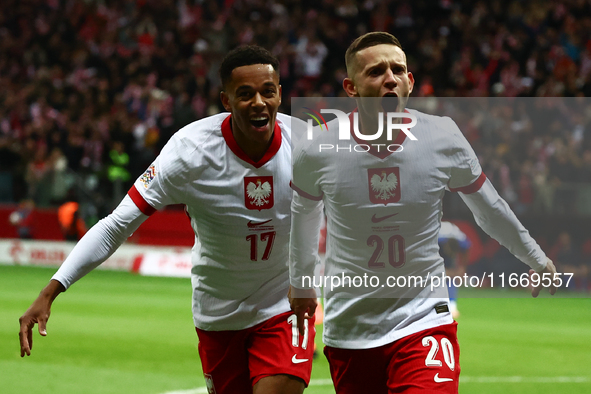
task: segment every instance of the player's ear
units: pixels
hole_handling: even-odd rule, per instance
[[[413,74],[410,72],[408,72],[409,86],[409,95],[413,90],[414,84],[415,82]]]
[[[282,98],[282,86],[280,85],[278,85],[279,89],[278,91],[279,95],[279,104],[281,104],[282,100],[281,102]]]
[[[345,78],[343,81],[343,87],[345,91],[349,97],[358,97],[358,93],[355,85],[352,79],[350,78]]]
[[[221,91],[220,93],[220,97],[223,107],[227,110],[225,111],[231,112],[231,107],[229,102],[229,98],[226,92],[225,91]]]

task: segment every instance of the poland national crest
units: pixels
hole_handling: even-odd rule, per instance
[[[244,177],[245,207],[251,210],[260,210],[272,208],[274,204],[273,187],[273,176],[257,176],[255,177]]]
[[[383,204],[394,203],[400,201],[400,182],[399,167],[390,167],[388,168],[376,168],[368,169],[368,175],[369,197],[371,202],[375,204]]]

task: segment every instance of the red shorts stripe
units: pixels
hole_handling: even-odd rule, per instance
[[[452,192],[461,192],[465,194],[471,194],[477,192],[482,186],[486,180],[487,178],[483,171],[478,178],[471,184],[463,187],[457,188],[450,188],[451,193]]]
[[[156,209],[149,205],[141,195],[134,185],[133,185],[128,192],[128,194],[132,200],[141,212],[146,215],[149,216],[156,212]]]
[[[298,332],[294,312],[286,312],[271,318],[257,325],[247,329],[234,331],[207,331],[196,329],[199,339],[198,348],[207,385],[213,385],[216,394],[247,394],[252,393],[252,388],[259,380],[268,376],[283,374],[294,376],[303,380],[307,386],[310,379],[313,358],[315,331],[313,319],[308,320],[308,333],[302,337]]]

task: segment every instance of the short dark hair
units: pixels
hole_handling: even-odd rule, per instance
[[[232,72],[235,68],[257,64],[268,64],[272,66],[275,72],[279,75],[279,60],[267,50],[259,46],[251,45],[246,46],[241,46],[234,49],[227,54],[220,65],[219,73],[223,89],[230,81]]]
[[[387,44],[397,46],[403,49],[398,39],[390,33],[384,32],[369,32],[355,39],[347,49],[345,56],[347,71],[350,77],[352,77],[351,68],[353,64],[355,55],[362,50],[374,46],[382,44]]]

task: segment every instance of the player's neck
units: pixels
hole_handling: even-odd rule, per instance
[[[259,161],[263,158],[269,147],[273,139],[274,132],[269,133],[271,134],[266,138],[266,141],[254,141],[247,138],[242,133],[232,130],[233,135],[236,143],[245,154],[255,163]]]
[[[359,133],[366,135],[374,135],[380,128],[380,120],[378,115],[371,114],[364,112],[360,112],[359,129]],[[396,139],[400,131],[399,129],[392,130],[392,139],[388,140],[387,130],[386,126],[387,122],[386,114],[384,113],[381,120],[381,126],[382,132],[379,138],[371,141],[371,144],[388,144]],[[393,123],[397,123],[401,120],[393,119]]]

